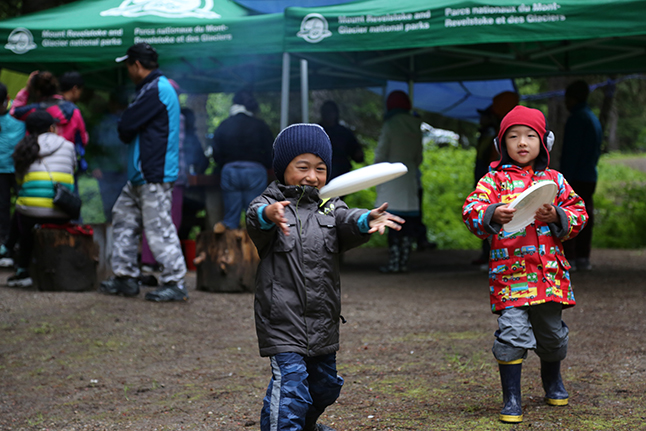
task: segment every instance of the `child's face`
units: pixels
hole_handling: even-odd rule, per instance
[[[522,125],[516,125],[509,128],[505,133],[504,138],[507,151],[509,155],[519,166],[524,167],[529,166],[534,167],[534,162],[540,152],[541,143],[537,132],[532,128]]]
[[[285,185],[307,185],[315,187],[319,189],[325,185],[327,177],[327,167],[321,158],[311,153],[304,153],[294,158],[287,167],[284,174]]]

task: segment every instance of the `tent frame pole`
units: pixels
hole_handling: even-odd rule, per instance
[[[309,123],[309,108],[308,99],[309,93],[308,70],[308,61],[304,59],[300,59],[301,83],[301,103],[302,123]]]
[[[287,127],[288,123],[289,103],[290,81],[290,54],[284,51],[283,56],[282,75],[281,98],[281,117],[280,122],[281,130]]]

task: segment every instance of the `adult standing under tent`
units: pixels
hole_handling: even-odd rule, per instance
[[[594,222],[594,204],[593,197],[596,187],[598,174],[597,165],[601,152],[601,147],[603,136],[601,124],[588,105],[589,86],[584,80],[578,80],[567,86],[565,94],[565,104],[570,113],[565,126],[560,170],[576,193],[584,200],[589,219],[585,227],[577,237],[563,243],[566,256],[568,260],[576,270],[592,270],[590,259],[591,245]]]
[[[10,234],[12,222],[10,210],[11,208],[11,196],[12,192],[16,195],[16,184],[14,163],[11,156],[16,146],[25,135],[25,126],[23,122],[16,119],[11,116],[8,111],[9,98],[7,88],[4,84],[0,83],[0,245],[0,267],[11,266],[13,263],[11,256],[17,237],[12,240],[11,250],[4,246]]]
[[[129,76],[136,86],[136,98],[123,112],[118,127],[120,139],[129,145],[128,180],[115,204],[113,211],[113,241],[112,268],[115,276],[101,283],[99,290],[105,294],[131,296],[139,295],[138,279],[140,275],[137,255],[142,229],[146,230],[150,246],[155,258],[163,267],[160,288],[145,295],[145,299],[153,301],[164,301],[189,300],[184,281],[186,266],[175,227],[171,218],[171,205],[173,184],[178,175],[180,112],[179,101],[175,90],[159,69],[157,51],[147,43],[138,43],[129,48],[125,56],[117,58],[117,62],[125,61]]]
[[[213,158],[221,170],[221,184],[224,208],[224,220],[216,225],[216,231],[221,232],[225,229],[235,229],[239,228],[241,212],[246,209],[251,201],[262,193],[267,186],[267,171],[272,168],[272,154],[273,136],[267,124],[256,116],[259,106],[251,91],[242,90],[234,95],[233,104],[230,110],[230,116],[221,123],[214,133],[213,140]]]
[[[364,160],[364,153],[362,147],[351,130],[340,123],[339,109],[337,104],[333,100],[328,100],[321,105],[320,113],[321,117],[320,124],[328,135],[332,145],[332,162],[330,179],[333,179],[352,170],[352,166],[351,161],[361,164]]]
[[[423,153],[421,119],[411,114],[411,103],[407,94],[399,90],[391,92],[387,99],[385,120],[375,153],[375,163],[386,162],[400,162],[405,164],[409,171],[405,175],[383,184],[377,186],[377,207],[388,201],[388,211],[406,220],[401,230],[388,229],[388,243],[389,259],[387,265],[380,267],[381,272],[387,273],[408,272],[408,262],[415,234],[414,227],[421,223],[418,193],[419,184],[418,171],[422,161]]]
[[[127,167],[128,149],[119,138],[117,126],[120,116],[128,104],[125,95],[119,91],[114,91],[110,94],[106,112],[92,131],[93,147],[97,151],[91,162],[91,174],[97,179],[102,202],[104,215],[107,223],[112,223],[112,209],[124,186],[128,180]]]
[[[494,140],[498,134],[501,121],[519,102],[519,96],[517,92],[505,91],[494,96],[491,105],[483,110],[478,110],[480,117],[480,125],[476,150],[476,155],[474,175],[475,186],[483,176],[489,172],[491,162],[497,161],[499,155],[494,145]],[[488,240],[482,240],[481,256],[471,262],[485,269],[488,267],[489,257],[490,245]]]

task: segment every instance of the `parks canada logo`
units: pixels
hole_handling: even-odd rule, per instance
[[[328,22],[321,14],[315,13],[311,13],[304,17],[301,23],[300,31],[296,35],[302,38],[307,42],[312,43],[317,43],[328,37],[332,36],[332,34],[328,28]]]
[[[17,28],[12,31],[8,37],[7,44],[5,44],[5,48],[12,51],[16,54],[22,54],[26,53],[31,50],[32,50],[38,47],[34,42],[32,33],[28,29],[24,28]]]
[[[110,16],[139,17],[149,15],[153,15],[168,18],[193,18],[216,19],[222,16],[210,10],[213,8],[213,0],[125,0],[117,7],[100,12],[100,16]]]

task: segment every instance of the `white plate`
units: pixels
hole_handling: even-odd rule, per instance
[[[364,189],[384,183],[403,175],[407,172],[407,167],[401,162],[393,163],[384,162],[367,166],[347,173],[335,178],[320,189],[320,198],[325,199],[340,196],[344,196]]]
[[[502,226],[506,233],[514,233],[523,229],[534,221],[536,211],[543,205],[547,203],[552,203],[557,193],[558,187],[552,180],[540,181],[527,189],[518,196],[510,203],[509,208],[516,208],[516,212],[512,220],[508,223]]]

